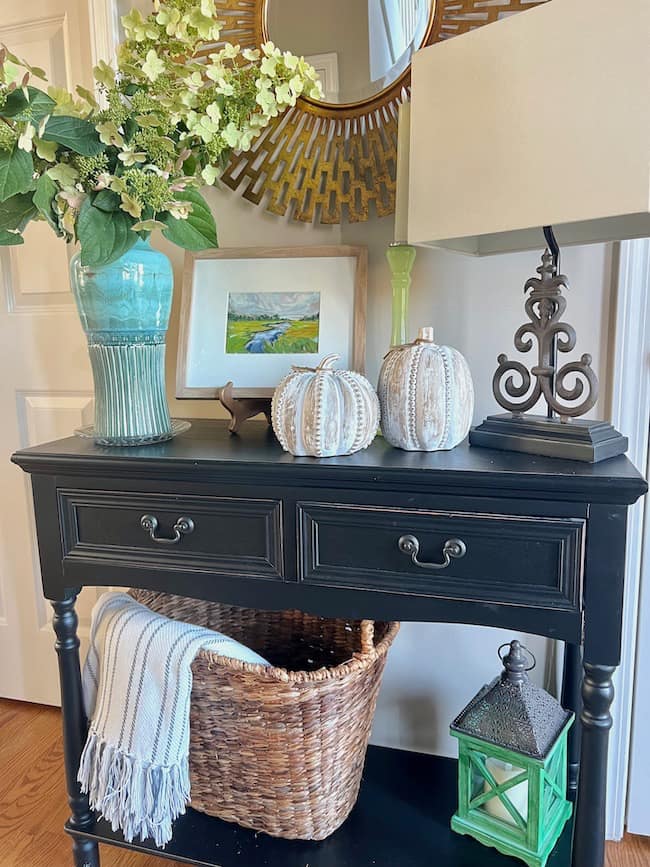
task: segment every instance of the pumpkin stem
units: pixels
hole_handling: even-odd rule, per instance
[[[335,352],[324,357],[315,368],[297,365],[292,365],[292,371],[297,372],[327,372],[331,371],[333,363],[340,358],[340,355]]]
[[[384,359],[395,352],[399,352],[410,349],[414,346],[425,344],[433,345],[435,343],[434,338],[434,328],[429,326],[419,328],[417,337],[413,343],[408,343],[391,347],[384,357]]]
[[[434,332],[433,327],[429,326],[421,327],[418,332],[418,335],[415,341],[416,344],[425,343],[434,343]]]
[[[318,372],[326,371],[331,370],[333,365],[341,356],[335,352],[324,357],[320,362],[315,369],[317,373]]]

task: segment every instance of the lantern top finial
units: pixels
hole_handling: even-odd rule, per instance
[[[536,661],[534,655],[524,646],[518,640],[514,640],[508,644],[504,644],[499,649],[499,657],[503,663],[504,669],[501,676],[503,680],[513,683],[522,683],[528,680],[527,672],[536,666]],[[501,651],[506,647],[510,648],[506,656],[502,656]],[[532,658],[532,665],[529,665],[529,660],[525,654]]]
[[[564,710],[556,699],[530,681],[527,672],[535,666],[534,656],[519,641],[515,640],[500,647],[498,652],[504,667],[502,674],[487,685],[474,697],[452,724],[452,730],[519,753],[537,759],[544,759],[571,717],[571,713]],[[502,656],[505,647],[509,651]]]

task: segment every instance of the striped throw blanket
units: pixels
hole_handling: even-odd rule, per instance
[[[232,639],[211,630],[172,620],[155,613],[123,592],[107,592],[100,597],[92,612],[89,650],[83,672],[84,699],[90,724],[88,737],[81,759],[78,777],[83,792],[88,794],[91,807],[109,820],[114,830],[120,829],[126,840],[153,838],[157,846],[163,846],[171,839],[173,819],[184,813],[190,798],[189,765],[189,722],[192,679],[191,664],[199,649],[204,648],[221,655],[252,663],[269,665],[262,657]]]

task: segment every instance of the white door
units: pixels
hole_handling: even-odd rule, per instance
[[[29,480],[8,458],[15,449],[69,435],[76,426],[92,422],[92,384],[84,337],[76,314],[67,275],[69,249],[43,222],[27,227],[24,246],[0,248],[0,433],[0,696],[45,703],[58,703],[58,681],[50,620],[51,606],[42,597]],[[77,83],[88,84],[91,77],[90,37],[87,0],[0,0],[0,41],[21,58],[46,70],[53,84],[71,88]],[[82,596],[80,614],[83,635],[95,592],[86,590]]]
[[[610,740],[607,808],[608,816],[607,827],[609,839],[622,839],[626,821],[630,833],[650,835],[650,810],[646,793],[650,759],[647,734],[650,705],[648,698],[648,678],[650,674],[650,514],[648,498],[641,498],[628,512],[625,590],[623,610],[623,635],[621,664],[615,675],[614,683],[616,696],[612,714],[614,719]],[[638,469],[650,471],[650,238],[622,242],[614,260],[616,264],[616,314],[612,377],[612,422],[629,437],[628,456]]]
[[[648,720],[650,716],[650,523],[650,509],[646,504],[644,529],[643,554],[639,603],[634,706],[632,718],[632,729],[627,819],[627,829],[629,833],[650,836],[650,803],[647,795],[648,777],[650,769],[650,745],[648,741]],[[648,460],[646,479],[650,477],[650,459]]]

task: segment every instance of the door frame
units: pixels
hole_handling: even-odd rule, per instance
[[[642,588],[644,537],[650,546],[650,526],[644,527],[649,510],[644,497],[629,510],[626,561],[626,580],[623,610],[623,637],[621,663],[615,677],[616,698],[614,708],[614,724],[611,732],[608,775],[607,839],[620,840],[627,821],[634,833],[650,834],[650,812],[646,804],[643,808],[645,823],[641,815],[641,786],[647,782],[634,773],[641,760],[643,723],[635,714],[634,692],[639,670],[650,670],[650,659],[642,659],[638,654],[638,628],[641,621],[650,625],[650,587]],[[649,458],[649,412],[639,412],[640,407],[650,407],[650,301],[648,290],[650,283],[650,238],[623,242],[614,246],[613,271],[614,315],[612,319],[614,330],[610,353],[610,372],[609,407],[612,423],[629,438],[628,457],[642,473],[647,470]],[[645,655],[649,654],[646,640]],[[644,751],[648,758],[647,745]]]
[[[112,65],[114,61],[115,50],[119,40],[119,23],[118,6],[116,0],[88,0],[88,11],[91,34],[91,49],[93,65],[97,65],[101,59]]]
[[[647,770],[650,765],[650,751],[647,739],[647,722],[650,711],[650,696],[647,689],[639,689],[635,692],[632,711],[628,793],[626,820],[628,833],[650,836],[650,805],[647,798]],[[643,539],[644,553],[641,564],[641,583],[639,605],[635,675],[637,685],[647,684],[650,677],[650,558],[647,553],[650,549],[650,509],[646,506]],[[647,475],[650,476],[650,456],[647,467]]]

